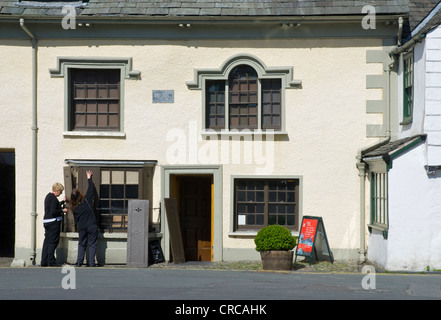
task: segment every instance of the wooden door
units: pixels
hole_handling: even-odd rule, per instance
[[[186,261],[211,261],[211,249],[212,245],[211,228],[211,194],[212,176],[187,176],[185,177],[180,177],[180,213],[181,227]]]

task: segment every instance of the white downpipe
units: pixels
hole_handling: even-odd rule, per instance
[[[37,204],[36,196],[37,190],[37,134],[38,130],[37,121],[37,40],[34,34],[28,29],[24,23],[24,19],[20,17],[20,26],[28,35],[31,39],[32,43],[32,120],[32,151],[31,149],[32,157],[32,193],[31,216],[31,245],[30,260],[31,264],[35,264],[36,254],[36,230],[37,210],[36,212]]]

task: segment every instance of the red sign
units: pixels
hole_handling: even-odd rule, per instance
[[[312,219],[304,218],[303,220],[297,246],[297,250],[298,254],[300,254],[311,253],[314,242],[314,238],[316,233],[318,220],[316,219]]]
[[[333,262],[333,256],[327,239],[323,221],[321,217],[307,216],[302,217],[301,229],[299,235],[297,247],[296,252],[296,260],[298,255],[303,256],[310,257],[310,265],[313,258],[317,260],[321,259],[328,256],[332,264]]]

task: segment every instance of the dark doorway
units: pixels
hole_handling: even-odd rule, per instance
[[[213,177],[210,175],[193,175],[191,176],[176,176],[176,182],[177,188],[175,189],[178,194],[178,204],[183,242],[186,261],[212,261],[212,189]]]
[[[15,237],[15,152],[11,151],[0,151],[0,257],[14,257]]]

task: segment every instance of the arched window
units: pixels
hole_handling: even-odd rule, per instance
[[[251,67],[246,65],[242,65],[235,68],[230,72],[228,84],[229,84],[229,120],[230,129],[258,129],[257,121],[258,115],[257,109],[258,105],[258,81],[257,72]]]
[[[282,82],[281,78],[269,78],[259,79],[258,74],[254,68],[248,65],[239,65],[231,70],[228,76],[228,80],[206,80],[206,128],[215,130],[230,129],[248,129],[252,130],[261,129],[268,129],[281,130],[282,126],[281,116]]]
[[[302,81],[293,79],[293,67],[268,67],[258,58],[248,54],[238,54],[225,61],[219,69],[195,69],[193,81],[186,82],[187,87],[192,90],[203,90],[203,108],[202,112],[205,134],[211,134],[212,130],[217,131],[244,130],[272,130],[279,134],[286,134],[285,129],[287,103],[285,99],[285,89],[301,88]]]

